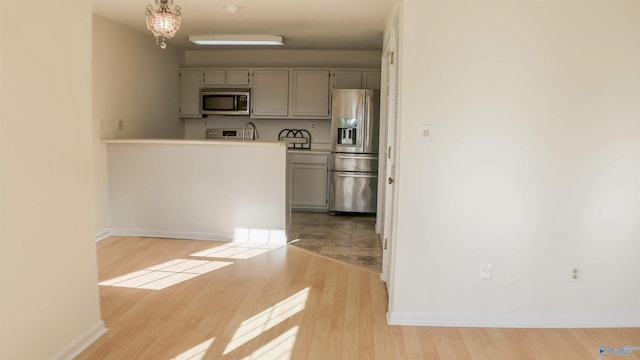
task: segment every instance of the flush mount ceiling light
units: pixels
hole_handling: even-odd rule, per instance
[[[189,36],[189,40],[194,43],[200,45],[284,45],[283,36],[277,35],[204,35],[200,36]]]
[[[234,14],[238,12],[241,8],[240,6],[234,5],[227,5],[223,7],[225,8],[225,10],[230,13]]]
[[[146,7],[146,18],[147,28],[152,32],[156,39],[156,44],[159,44],[160,48],[165,49],[166,47],[165,39],[173,38],[180,26],[181,20],[181,10],[180,6],[174,6],[173,0],[156,0],[155,3],[157,7],[155,10],[151,4]]]

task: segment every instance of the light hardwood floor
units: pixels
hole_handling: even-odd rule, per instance
[[[285,359],[599,359],[600,346],[640,345],[640,329],[497,329],[388,326],[386,322],[386,293],[377,273],[344,264],[289,246],[242,245],[219,242],[113,237],[98,243],[99,280],[102,314],[109,331],[77,358],[80,359]],[[640,351],[634,351],[632,356],[609,356],[613,359],[640,359]],[[174,278],[183,281],[169,286],[172,272]],[[136,271],[136,277],[116,279]]]

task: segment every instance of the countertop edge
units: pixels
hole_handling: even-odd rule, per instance
[[[306,154],[325,155],[330,155],[332,151],[328,150],[308,150],[292,149],[288,149],[288,153],[293,154]]]
[[[284,142],[272,141],[236,141],[214,140],[194,140],[172,139],[106,139],[101,141],[103,144],[156,144],[179,145],[216,145],[245,146],[272,146],[285,147],[288,145]]]

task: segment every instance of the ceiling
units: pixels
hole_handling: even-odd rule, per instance
[[[181,27],[174,39],[167,41],[167,45],[188,49],[200,49],[204,47],[191,44],[188,40],[188,35],[233,34],[256,34],[283,35],[285,39],[285,49],[362,50],[381,50],[383,31],[394,0],[174,0],[182,9],[182,22]],[[93,0],[94,13],[139,31],[148,33],[152,41],[152,34],[146,29],[145,16],[145,5],[154,4],[154,0]],[[238,11],[234,13],[227,10],[227,6],[239,6]]]

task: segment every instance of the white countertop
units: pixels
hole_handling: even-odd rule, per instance
[[[274,141],[253,141],[231,140],[196,140],[174,139],[108,139],[101,142],[108,144],[158,144],[181,145],[220,145],[243,146],[279,146],[286,147],[286,143]]]
[[[277,141],[266,141],[254,140],[250,141],[234,140],[201,140],[179,139],[106,139],[101,141],[106,144],[157,144],[180,145],[217,145],[246,146],[278,146],[286,147],[288,143]],[[310,154],[319,154],[323,155],[330,154],[331,151],[326,144],[320,144],[318,148],[306,149],[294,149],[288,148],[287,153]]]
[[[326,155],[331,153],[331,151],[330,150],[320,149],[302,150],[304,149],[288,149],[287,151],[288,153],[301,154],[317,154]]]
[[[313,154],[330,154],[331,152],[331,144],[329,143],[325,143],[317,142],[319,143],[314,143],[311,145],[311,149],[288,148],[288,152],[291,153],[298,153],[302,154],[306,153]]]

